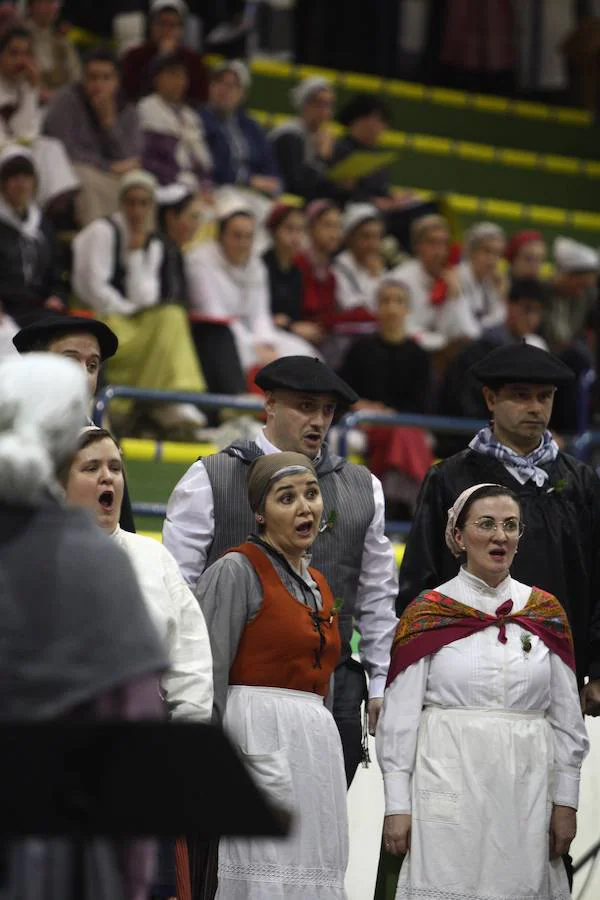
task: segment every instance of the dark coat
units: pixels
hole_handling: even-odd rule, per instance
[[[24,236],[6,220],[0,218],[0,271],[2,275],[0,286],[0,302],[4,311],[12,317],[19,325],[26,324],[37,311],[42,311],[45,300],[54,295],[65,301],[66,297],[65,285],[58,261],[59,254],[53,230],[49,222],[42,216],[38,237],[34,239]]]
[[[212,109],[205,107],[200,112],[205,132],[206,140],[214,162],[212,176],[216,185],[232,184],[247,185],[253,175],[280,177],[273,155],[271,144],[259,123],[242,110],[238,110],[230,120],[221,120]],[[234,148],[231,136],[230,125],[236,130],[238,142]]]
[[[267,268],[269,277],[270,303],[270,310],[272,315],[282,314],[288,316],[293,323],[302,319],[302,313],[304,294],[302,271],[293,263],[289,269],[285,270],[280,267],[274,248],[270,248],[263,256],[263,260]]]
[[[425,589],[435,588],[456,576],[460,565],[446,547],[444,537],[448,510],[462,491],[473,485],[486,482],[506,485],[520,497],[525,528],[511,571],[514,578],[525,584],[539,587],[555,595],[566,610],[573,633],[579,680],[586,674],[600,679],[600,481],[591,468],[561,451],[555,461],[542,467],[549,472],[549,481],[540,489],[530,480],[524,485],[519,484],[499,461],[468,449],[431,468],[421,488],[416,515],[408,540],[401,569],[397,613],[401,614],[409,602]]]

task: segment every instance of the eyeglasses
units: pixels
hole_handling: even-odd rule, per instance
[[[522,537],[524,530],[524,525],[516,518],[509,518],[503,521],[498,522],[491,517],[485,516],[471,522],[479,531],[488,535],[495,534],[499,526],[502,528],[506,536],[511,537]]]

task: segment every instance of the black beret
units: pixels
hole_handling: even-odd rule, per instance
[[[72,333],[89,333],[95,336],[99,343],[101,358],[104,361],[114,356],[118,348],[118,339],[114,332],[105,324],[97,319],[77,316],[52,316],[29,325],[20,330],[13,338],[13,344],[20,353],[25,353],[38,349],[40,343],[49,344],[56,337],[60,337]]]
[[[358,401],[358,396],[347,383],[340,378],[332,369],[318,359],[305,356],[287,356],[270,363],[259,371],[255,378],[255,384],[265,391],[282,390],[295,391],[305,393],[327,393],[335,395],[340,404],[349,406]]]
[[[505,384],[516,383],[550,384],[558,387],[572,381],[575,377],[573,371],[558,358],[545,350],[524,343],[499,347],[492,351],[470,369],[471,374],[484,385],[495,387]]]

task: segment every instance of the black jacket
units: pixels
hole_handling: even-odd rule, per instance
[[[425,589],[432,589],[456,576],[459,564],[446,547],[444,537],[448,509],[464,489],[475,484],[487,482],[505,485],[517,493],[521,500],[525,531],[511,570],[513,577],[523,583],[541,588],[555,595],[566,610],[573,633],[579,681],[585,675],[600,679],[600,481],[591,468],[561,451],[553,463],[543,467],[549,472],[549,481],[540,489],[531,481],[520,485],[499,461],[468,449],[447,459],[430,470],[421,488],[416,515],[408,540],[401,569],[397,611],[399,616],[410,601]]]
[[[2,275],[0,283],[0,301],[5,312],[11,316],[19,325],[28,323],[35,313],[42,312],[48,314],[42,305],[51,296],[57,296],[64,301],[66,297],[65,285],[58,260],[59,255],[53,229],[47,220],[42,216],[36,238],[31,238],[22,234],[5,219],[0,218],[0,271]]]

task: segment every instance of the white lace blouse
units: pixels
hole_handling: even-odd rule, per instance
[[[397,676],[386,692],[376,737],[377,754],[384,778],[386,815],[411,812],[410,778],[414,765],[421,712],[424,706],[459,707],[522,711],[544,711],[553,731],[554,739],[555,771],[553,801],[558,804],[577,808],[580,768],[588,749],[588,739],[580,708],[576,679],[572,670],[535,635],[524,631],[517,623],[506,623],[507,644],[500,643],[498,628],[490,627],[448,645],[437,652],[414,663]],[[440,593],[486,613],[493,614],[505,600],[513,599],[513,613],[525,607],[532,589],[508,577],[495,589],[462,568],[457,577],[437,588]],[[529,638],[531,648],[527,653],[523,646],[522,635]]]

